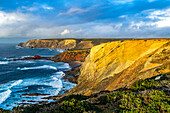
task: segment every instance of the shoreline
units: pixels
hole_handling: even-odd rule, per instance
[[[70,62],[65,62],[63,63],[68,63],[71,68],[71,69],[67,71],[63,71],[65,75],[62,79],[64,80],[68,80],[68,82],[77,84],[77,80],[79,75],[78,73],[80,73],[80,69],[81,65],[85,62],[77,61],[68,61]],[[25,57],[21,59],[13,59],[13,61],[24,60],[39,60],[43,59],[52,61],[56,63],[58,61],[55,61],[51,59],[53,57],[43,57],[36,55],[32,56],[34,57]],[[65,96],[70,91],[68,90],[60,90],[64,92],[64,94],[60,94],[52,96],[40,98],[43,99],[44,99],[48,101],[49,100],[58,100]],[[21,95],[22,96],[38,96],[45,95],[47,96],[51,94],[47,94],[33,93],[26,93]],[[28,105],[24,103],[25,101],[24,99],[21,104],[20,102],[19,105]],[[41,104],[41,101],[40,101],[36,104]],[[47,101],[46,103],[48,103]],[[32,105],[34,105],[33,103]]]

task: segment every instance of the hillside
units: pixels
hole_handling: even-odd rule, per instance
[[[119,40],[121,39],[116,39],[113,38],[109,39],[44,39],[30,40],[24,43],[20,43],[17,45],[22,47],[29,48],[45,48],[60,49],[86,49],[91,48],[102,43],[110,42],[112,41]],[[120,40],[124,40],[126,39],[122,39]]]
[[[68,51],[55,56],[49,59],[58,62],[67,62],[80,61],[84,62],[81,67],[77,66],[71,70],[65,73],[67,74],[75,75],[71,78],[65,78],[78,84],[67,93],[63,95],[51,97],[52,99],[59,100],[48,104],[36,105],[31,105],[26,107],[22,106],[15,107],[12,111],[13,113],[18,112],[24,113],[35,112],[40,112],[38,113],[47,112],[59,113],[61,112],[68,113],[73,112],[71,113],[96,112],[110,113],[129,112],[170,112],[170,103],[169,99],[170,79],[170,39],[143,39],[141,40],[123,40],[111,42],[104,43],[91,48],[92,49],[72,50],[68,50]],[[4,111],[0,109],[0,112],[11,112],[9,111]]]
[[[170,72],[170,40],[168,39],[152,39],[148,40],[130,40],[120,41],[110,42],[99,45],[92,48],[83,65],[82,65],[80,77],[79,75],[78,80],[78,85],[73,88],[68,94],[80,94],[89,95],[100,92],[106,90],[111,91],[127,86],[125,87],[130,87],[133,83],[141,79],[145,79],[148,78],[164,73]]]
[[[92,95],[88,96],[78,95],[70,95],[66,96],[55,102],[54,102],[47,104],[39,105],[35,105],[15,107],[12,111],[12,112],[13,113],[62,113],[82,113],[86,112],[91,113],[122,113],[126,112],[139,113],[155,113],[169,113],[170,111],[169,91],[170,85],[169,86],[170,80],[170,73],[166,73],[166,74],[159,75],[145,80],[140,80],[136,82],[132,86],[127,89],[128,88],[121,88],[117,90],[113,91],[103,91],[99,93]],[[10,113],[11,111],[7,111],[3,110],[0,109],[0,112],[5,113]]]

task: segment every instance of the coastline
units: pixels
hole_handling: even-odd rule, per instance
[[[65,76],[61,79],[65,80],[69,80],[67,81],[73,83],[77,84],[77,80],[79,75],[80,75],[80,69],[81,65],[85,62],[79,61],[72,61],[66,62],[68,61],[61,61],[60,59],[60,62],[68,63],[71,68],[71,69],[67,71],[63,71],[65,74]],[[20,95],[23,96],[39,96],[44,95],[42,96],[46,95],[47,97],[46,97],[41,98],[47,100],[46,102],[45,100],[45,103],[48,103],[48,100],[52,100],[58,100],[65,96],[67,94],[68,90],[61,90],[65,93],[61,95],[60,94],[58,95],[50,96],[48,97],[48,96],[49,94],[33,93],[27,93]],[[55,62],[59,62],[53,59],[55,58],[52,59],[52,57],[43,57],[36,55],[32,56],[34,57],[25,57],[21,59],[13,59],[13,61],[28,60],[40,60],[44,59],[45,60],[49,60]],[[18,105],[30,105],[26,103],[22,103],[25,102],[25,100],[23,100],[21,101],[23,102]],[[38,103],[40,104],[43,103],[43,101],[39,101]],[[34,101],[29,101],[32,102]],[[61,52],[60,54],[62,54]],[[34,105],[33,103],[32,105]]]

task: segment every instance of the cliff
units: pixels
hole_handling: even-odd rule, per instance
[[[100,92],[101,91],[106,90],[110,91],[115,90],[119,88],[125,87],[129,87],[134,83],[140,79],[144,79],[148,78],[164,73],[170,72],[170,39],[152,39],[146,40],[132,40],[118,41],[110,42],[99,45],[92,48],[89,55],[87,57],[81,69],[81,73],[78,79],[78,85],[72,89],[70,91],[68,94],[81,94],[88,95]]]
[[[120,39],[115,39],[111,38],[112,39],[44,39],[30,40],[24,43],[20,43],[17,45],[22,47],[29,48],[45,48],[60,49],[86,49],[91,48],[102,43],[110,42],[111,41],[120,40]],[[121,39],[121,40],[123,40],[125,39]]]
[[[84,62],[86,57],[87,57],[90,52],[90,49],[85,49],[83,50],[69,50],[67,51],[54,56],[55,57],[51,57],[50,60],[57,62],[69,62],[67,63],[74,61],[79,61]]]

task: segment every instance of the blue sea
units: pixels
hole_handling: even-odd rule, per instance
[[[23,102],[26,103],[31,103],[33,104],[38,102],[36,101],[48,101],[42,98],[47,96],[20,96],[23,94],[28,93],[32,93],[51,94],[49,96],[52,96],[65,93],[64,92],[64,90],[69,90],[69,89],[74,87],[76,84],[71,83],[62,79],[64,75],[64,71],[71,69],[69,65],[69,64],[61,62],[56,63],[52,61],[44,60],[31,60],[11,61],[14,59],[22,58],[27,57],[31,57],[35,55],[39,55],[45,57],[50,57],[60,53],[62,52],[57,50],[51,49],[28,49],[30,48],[21,49],[16,46],[18,44],[13,44],[3,43],[5,44],[0,44],[0,108],[6,109],[11,111],[13,107]]]

